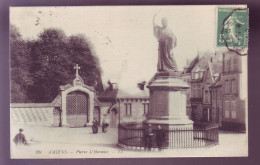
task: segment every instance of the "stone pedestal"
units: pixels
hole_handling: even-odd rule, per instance
[[[163,72],[159,72],[155,74],[155,75],[148,84],[147,88],[148,87],[150,91],[150,99],[148,119],[143,122],[145,124],[151,124],[153,129],[157,129],[158,125],[161,125],[162,128],[169,131],[174,130],[193,130],[193,121],[190,120],[186,114],[186,90],[190,87],[187,83],[180,78],[180,73],[176,72],[170,73]],[[179,139],[168,137],[168,143],[174,144],[176,140],[177,141],[181,141],[182,136],[178,136]],[[170,133],[169,136],[173,136]]]

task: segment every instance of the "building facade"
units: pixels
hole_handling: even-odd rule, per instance
[[[220,128],[222,128],[223,114],[222,97],[222,90],[221,77],[219,76],[214,83],[210,86],[211,100],[212,118],[212,122],[213,124],[217,124]]]
[[[246,110],[247,88],[247,79],[246,68],[247,70],[246,61],[246,56],[245,58],[234,53],[229,51],[223,53],[223,68],[221,80],[222,84],[223,92],[222,97],[223,103],[222,101],[223,107],[223,115],[222,126],[224,129],[237,130],[245,131],[246,127]],[[243,60],[241,59],[244,58]]]
[[[211,86],[218,78],[221,72],[222,66],[222,58],[218,57],[222,54],[217,53],[213,54],[206,54],[200,57],[197,63],[194,67],[191,72],[191,98],[190,98],[192,109],[192,120],[198,125],[205,125],[212,124],[215,119],[216,113],[214,108],[214,110],[212,109],[211,96]]]

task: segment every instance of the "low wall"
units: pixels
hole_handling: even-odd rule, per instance
[[[51,126],[53,122],[53,111],[54,107],[51,104],[47,103],[22,103],[16,104],[18,103],[14,103],[10,104],[10,119],[11,123],[18,124],[38,124],[47,125]]]

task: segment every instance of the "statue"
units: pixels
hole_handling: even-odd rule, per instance
[[[158,13],[154,15],[153,20],[153,27],[154,35],[158,41],[159,42],[158,53],[158,58],[157,71],[162,72],[178,72],[178,68],[175,60],[173,52],[173,48],[175,48],[177,44],[177,39],[170,28],[168,26],[168,20],[165,16],[161,21],[162,27],[161,27],[157,25],[156,26],[155,19],[158,14]]]

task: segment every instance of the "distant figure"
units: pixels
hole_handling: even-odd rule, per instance
[[[109,123],[108,123],[106,118],[104,118],[102,122],[102,132],[105,133],[107,132],[107,128],[109,125]]]
[[[94,118],[92,128],[92,130],[94,134],[97,133],[98,133],[98,120],[97,122],[96,118]]]
[[[165,141],[165,130],[162,129],[160,125],[158,125],[158,129],[156,133],[156,140],[159,152],[160,151],[162,150],[162,147]]]
[[[153,130],[152,129],[151,124],[149,124],[147,128],[145,130],[145,136],[144,134],[145,138],[145,150],[151,151],[152,145]]]
[[[22,134],[23,130],[21,127],[19,130],[19,133],[15,136],[13,140],[16,145],[17,146],[22,145],[26,145],[27,143],[26,139],[23,133]]]

